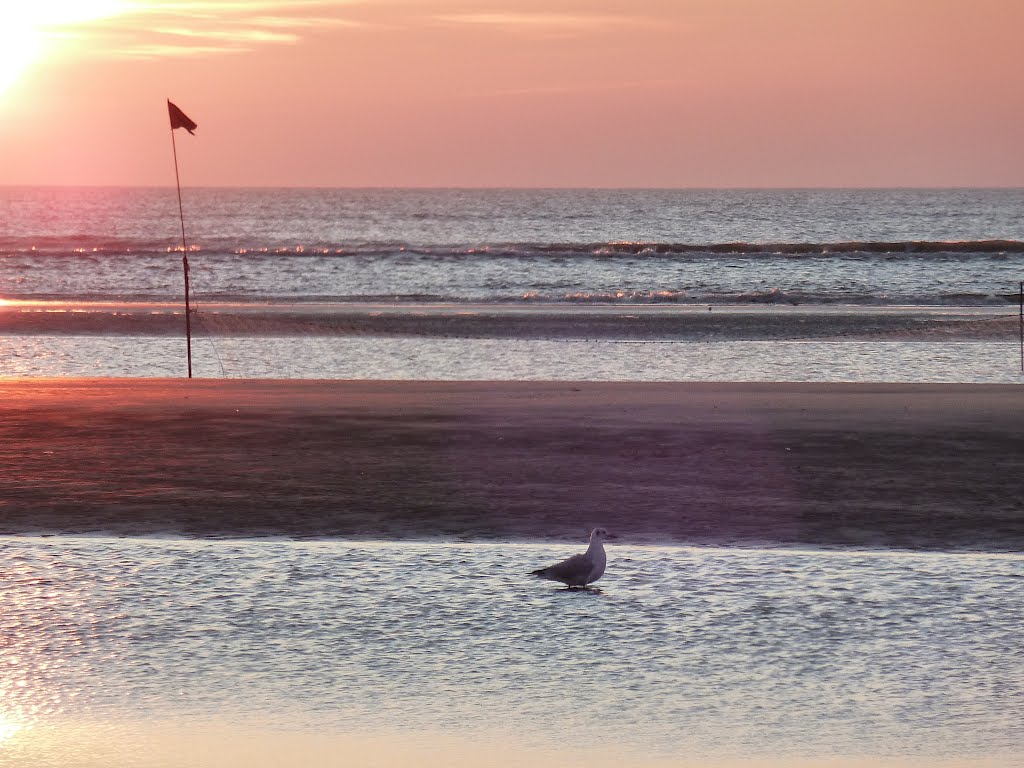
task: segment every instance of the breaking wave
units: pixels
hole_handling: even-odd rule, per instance
[[[1024,241],[995,239],[958,241],[876,241],[767,243],[759,242],[696,243],[624,242],[572,243],[520,243],[421,245],[398,242],[349,243],[314,242],[305,244],[265,243],[244,243],[213,240],[189,244],[190,253],[246,256],[303,257],[397,257],[406,256],[441,259],[492,258],[526,258],[705,257],[709,256],[750,257],[806,257],[867,255],[915,258],[967,254],[985,254],[995,256],[1024,253]],[[69,238],[41,237],[0,238],[0,256],[24,255],[47,256],[85,255],[126,256],[181,252],[180,245],[162,240],[133,240],[77,236]]]

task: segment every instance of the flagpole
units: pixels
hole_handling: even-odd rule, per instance
[[[187,347],[187,357],[188,379],[192,378],[191,320],[189,268],[187,253],[187,242],[185,232],[179,173],[176,151],[176,143],[172,124],[171,132],[175,169],[176,182],[181,228],[183,254],[182,258],[185,296],[185,312]]]

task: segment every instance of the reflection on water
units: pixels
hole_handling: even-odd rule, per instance
[[[418,380],[682,381],[900,382],[1007,383],[1020,382],[1018,350],[1014,343],[973,341],[945,342],[901,341],[741,341],[701,342],[561,341],[529,339],[470,339],[308,336],[253,338],[194,338],[194,375],[207,378],[240,378]],[[0,376],[35,377],[176,377],[184,374],[185,341],[178,338],[131,336],[120,337],[10,336],[0,338]]]
[[[1023,557],[987,555],[613,547],[601,592],[566,591],[525,575],[534,567],[566,553],[565,546],[488,544],[2,538],[0,542],[0,642],[1,762],[13,765],[282,765],[269,757],[298,749],[311,765],[340,765],[339,752],[360,754],[355,764],[477,764],[497,739],[508,765],[550,765],[570,759],[605,764],[721,765],[755,758],[765,765],[792,765],[832,756],[884,765],[1012,764],[1024,741]],[[419,745],[431,759],[400,758]]]
[[[0,745],[2,745],[23,730],[23,726],[16,715],[12,714],[0,713]]]

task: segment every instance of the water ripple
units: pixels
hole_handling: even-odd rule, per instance
[[[600,591],[566,591],[524,575],[535,565],[565,553],[563,547],[517,544],[381,543],[0,538],[0,585],[5,610],[0,618],[0,720],[37,724],[84,720],[114,720],[127,711],[146,718],[252,718],[316,730],[403,725],[460,732],[480,727],[503,728],[539,739],[631,745],[653,755],[856,755],[939,756],[1011,754],[1024,740],[1024,609],[1019,598],[1024,558],[960,554],[615,547]]]

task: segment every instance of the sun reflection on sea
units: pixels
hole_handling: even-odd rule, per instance
[[[24,729],[24,725],[14,719],[10,716],[0,712],[0,746],[11,739]]]

